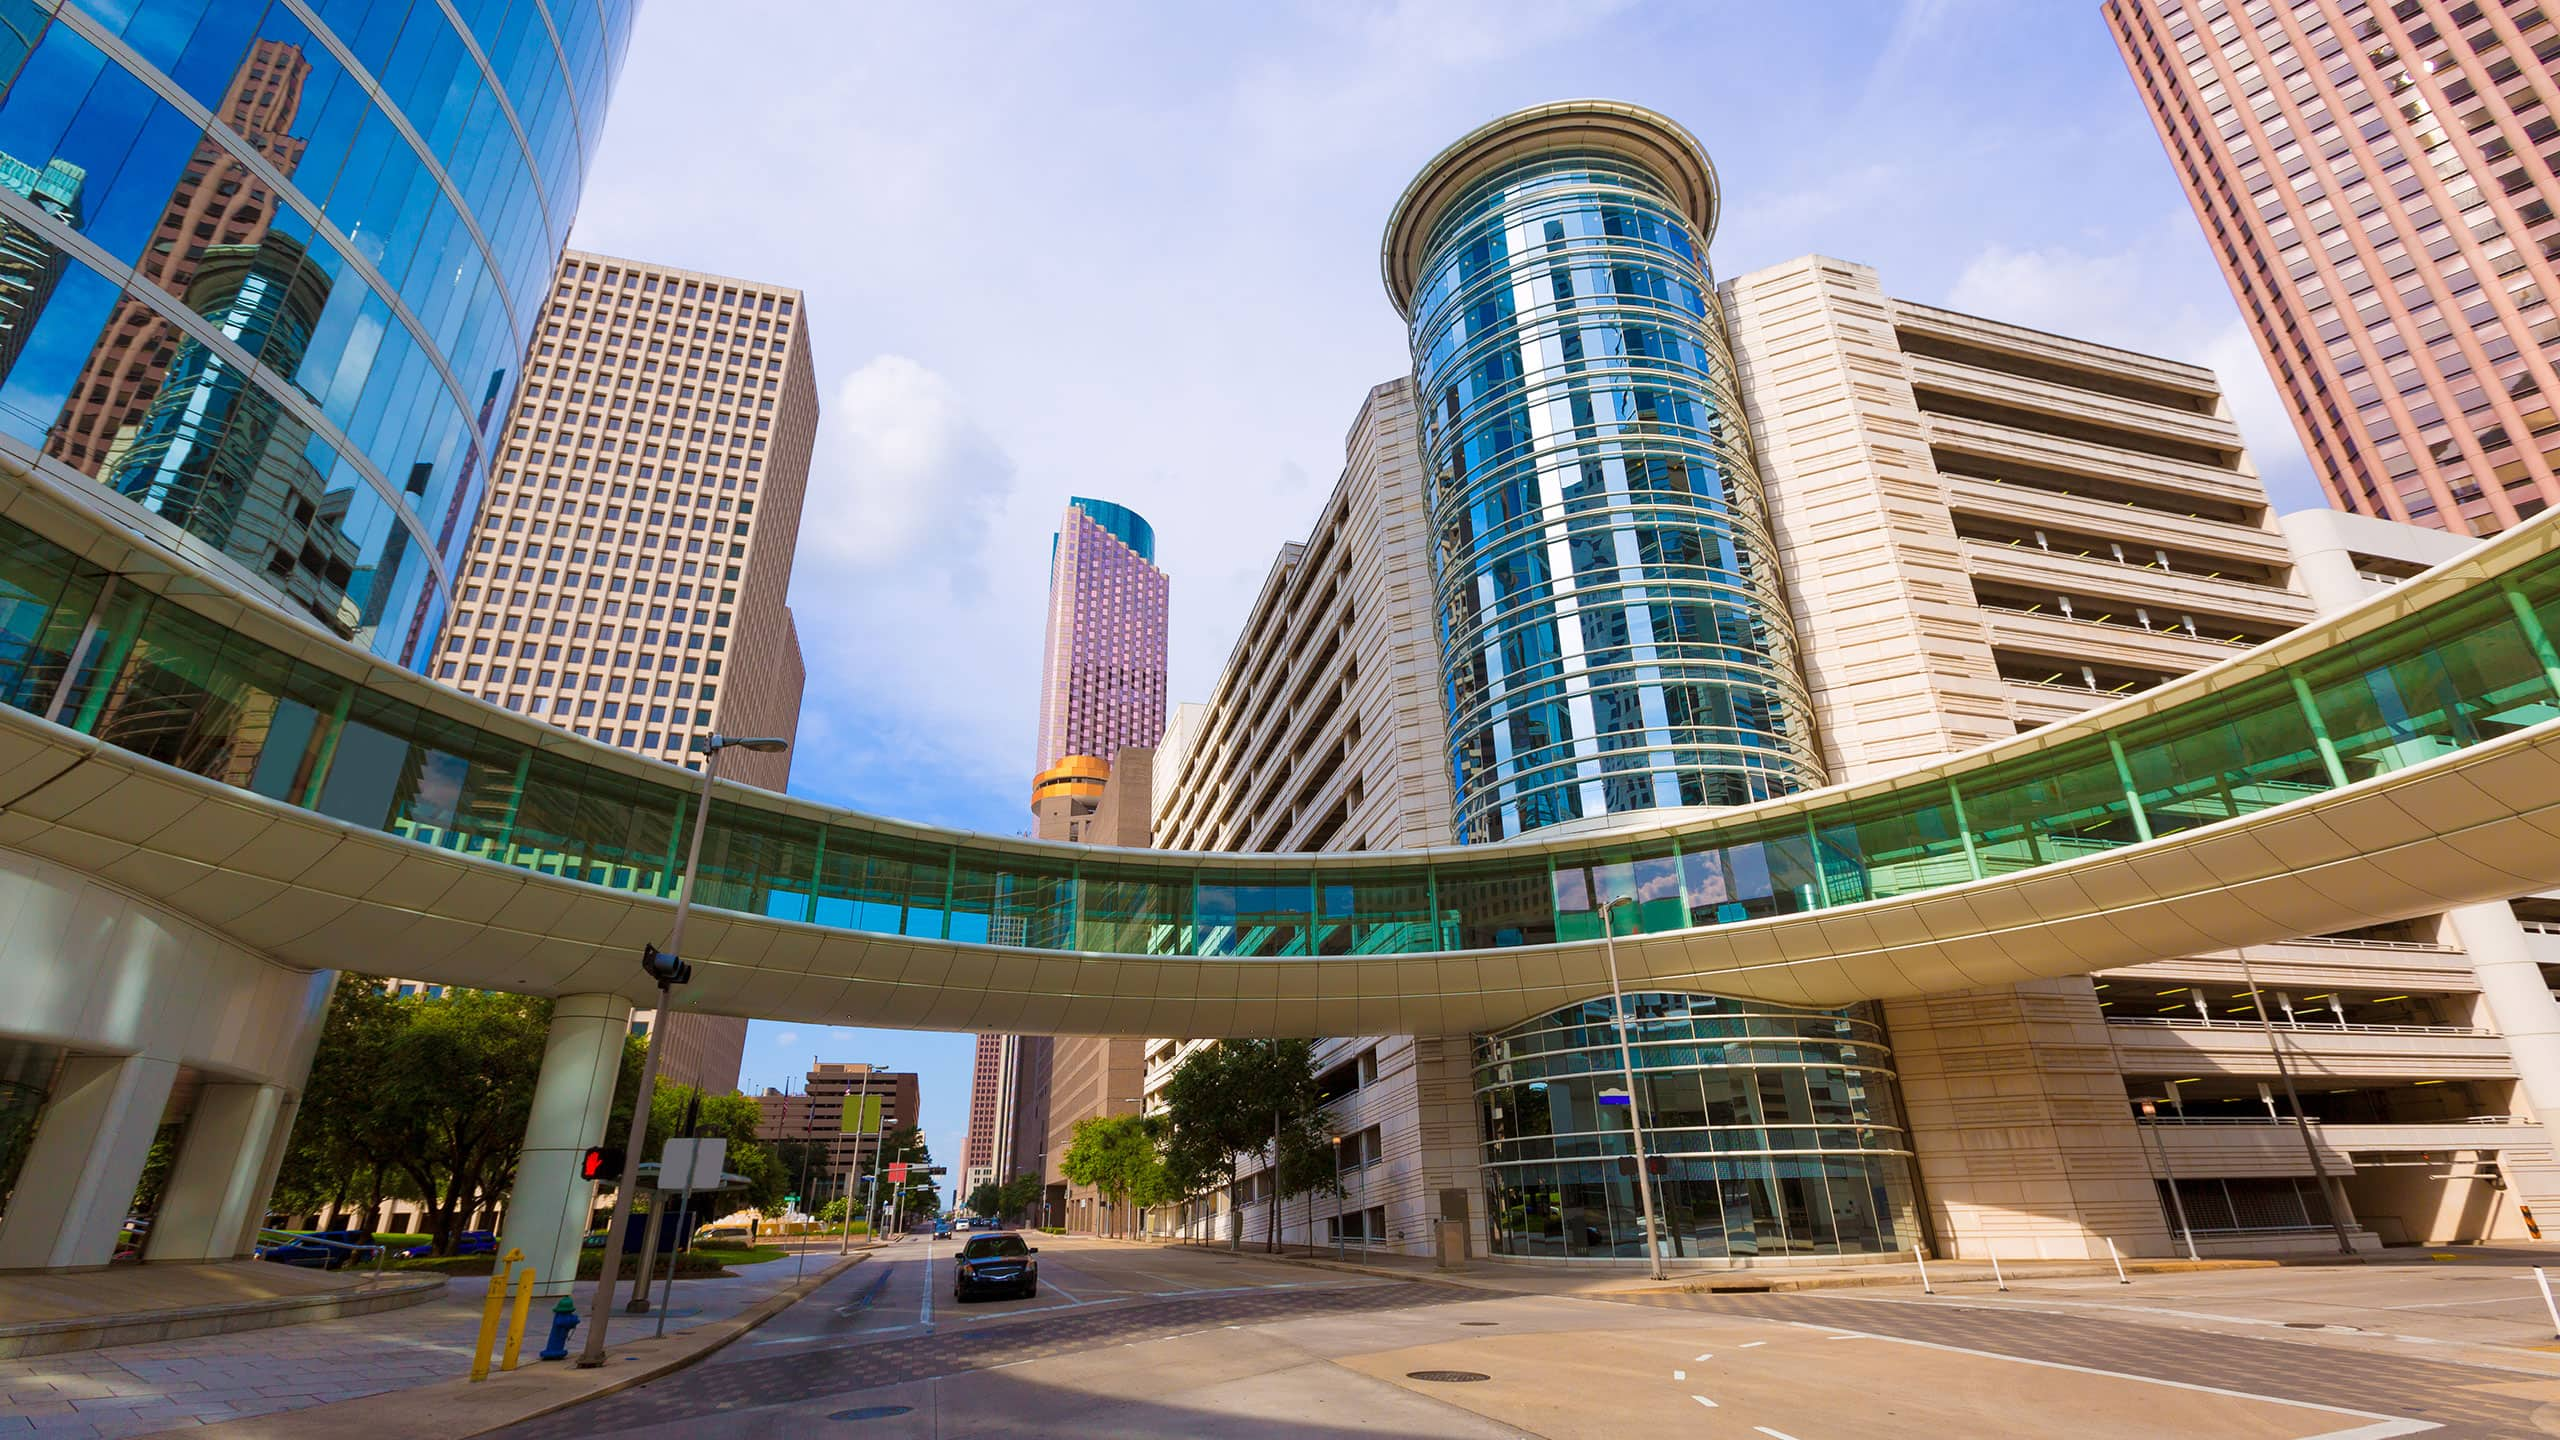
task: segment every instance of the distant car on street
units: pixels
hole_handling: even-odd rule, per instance
[[[935,1238],[949,1238],[955,1233],[955,1224],[950,1218],[943,1218],[935,1221],[933,1227],[933,1234]]]
[[[493,1255],[497,1253],[496,1234],[486,1230],[463,1231],[455,1237],[451,1254],[456,1256],[479,1255]],[[434,1245],[430,1242],[396,1252],[402,1258],[425,1258],[434,1255]]]
[[[1021,1299],[1037,1295],[1037,1247],[1028,1246],[1020,1235],[1008,1233],[978,1234],[967,1241],[955,1261],[954,1302],[965,1302],[984,1294],[1009,1293]]]

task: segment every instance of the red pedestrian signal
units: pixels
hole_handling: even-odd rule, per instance
[[[624,1151],[618,1147],[589,1147],[582,1156],[579,1175],[582,1181],[618,1181],[624,1168]]]

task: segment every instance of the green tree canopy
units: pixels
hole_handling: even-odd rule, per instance
[[[1061,1160],[1061,1171],[1071,1182],[1096,1188],[1111,1204],[1125,1233],[1133,1208],[1165,1203],[1182,1193],[1171,1179],[1165,1159],[1162,1136],[1167,1126],[1160,1117],[1120,1115],[1087,1117],[1076,1122],[1069,1148]]]
[[[1332,1186],[1330,1135],[1319,1101],[1310,1040],[1284,1039],[1223,1042],[1191,1052],[1168,1080],[1165,1092],[1167,1128],[1163,1146],[1168,1181],[1184,1194],[1199,1194],[1234,1185],[1245,1153],[1267,1152],[1276,1178],[1266,1243],[1276,1249],[1279,1202],[1289,1196]],[[1231,1247],[1241,1244],[1241,1207],[1232,1205]]]

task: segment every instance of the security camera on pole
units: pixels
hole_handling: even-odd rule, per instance
[[[673,989],[691,980],[691,966],[681,958],[683,934],[692,903],[719,752],[732,746],[769,754],[788,748],[787,739],[726,737],[715,733],[698,738],[692,747],[703,754],[702,785],[696,802],[689,846],[666,952],[645,943],[641,969],[657,986],[657,1020],[651,1028],[622,1159],[621,1175],[605,1236],[604,1255],[590,1310],[592,1320],[577,1367],[593,1369],[603,1364],[612,1293],[619,1279],[620,1261],[646,1137],[646,1127],[672,1009]]]

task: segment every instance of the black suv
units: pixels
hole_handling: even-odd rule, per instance
[[[1037,1295],[1037,1247],[1028,1246],[1020,1235],[1008,1233],[972,1235],[956,1258],[953,1298],[962,1303],[987,1293],[1006,1293],[1025,1298]]]

